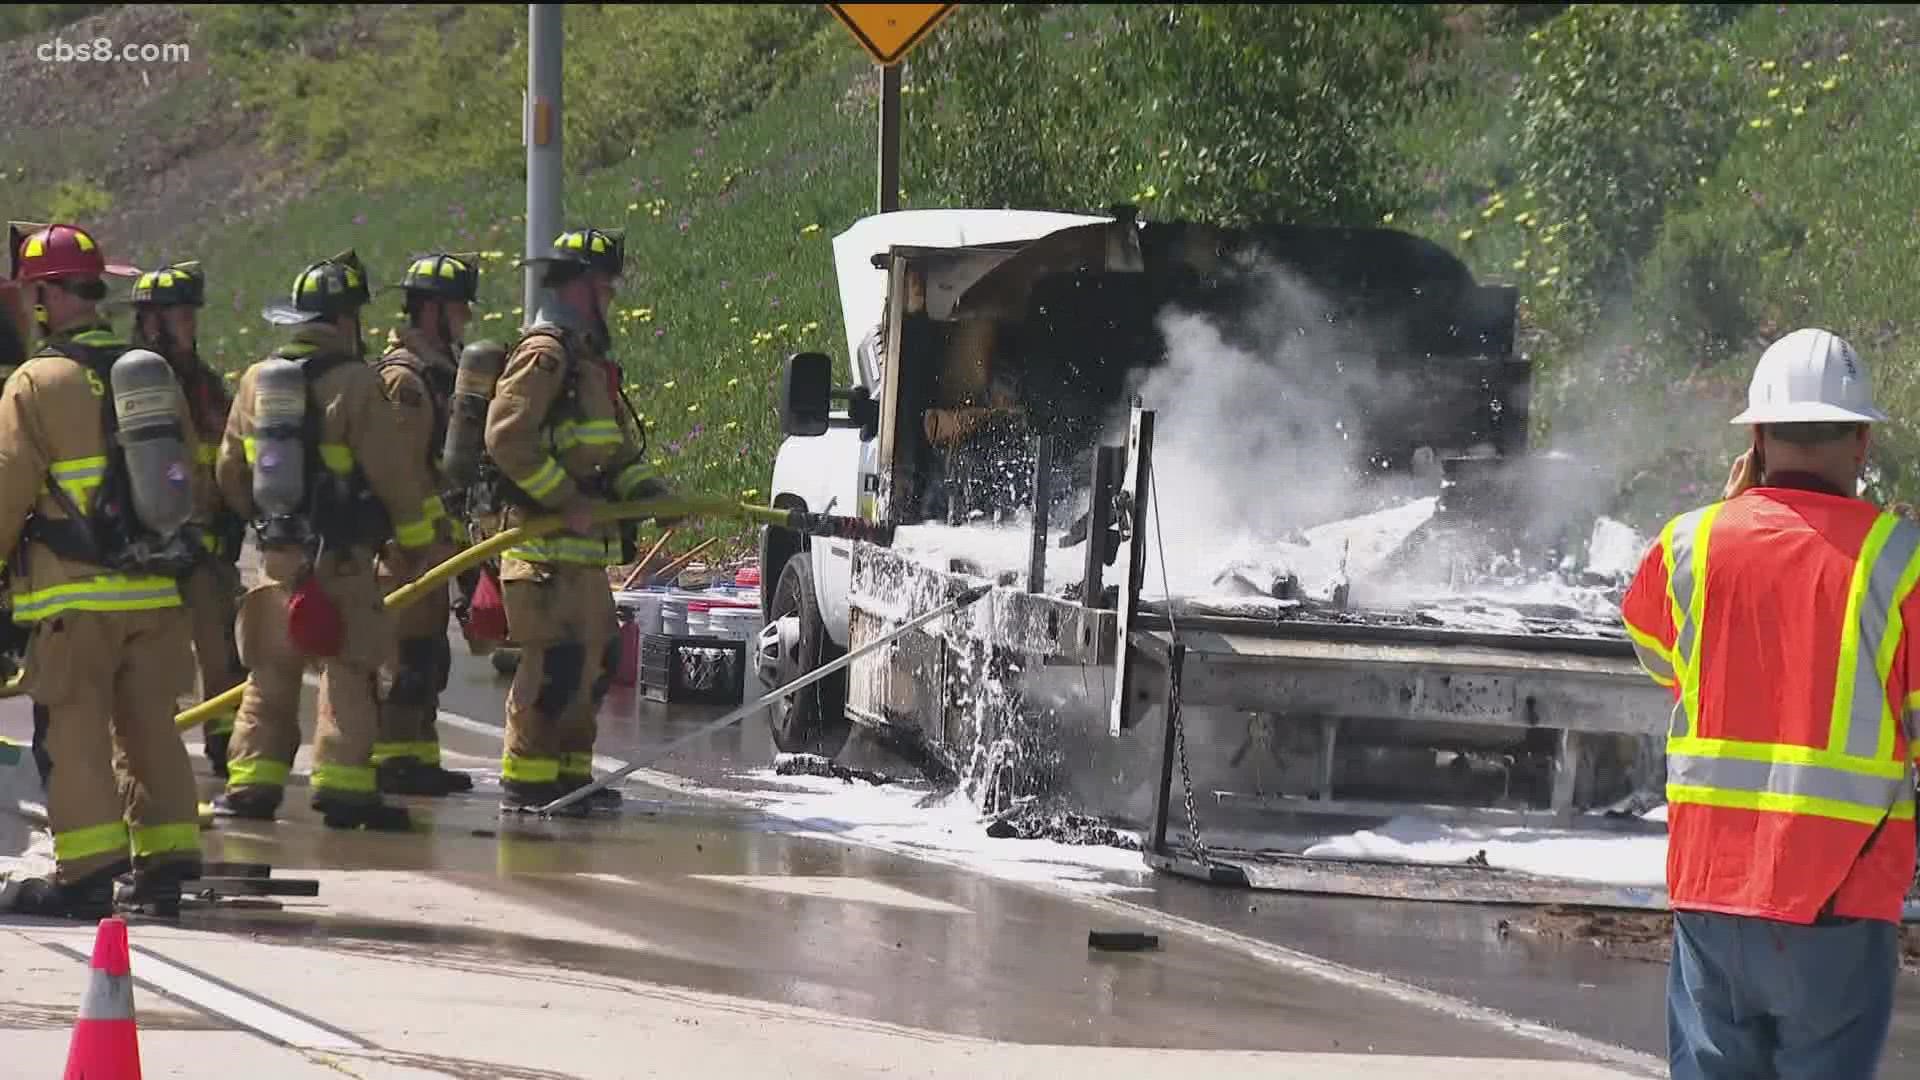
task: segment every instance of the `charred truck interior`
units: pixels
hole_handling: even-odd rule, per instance
[[[1566,539],[1593,527],[1595,509],[1568,498],[1545,514],[1528,493],[1580,490],[1572,463],[1528,452],[1529,364],[1515,355],[1517,289],[1479,283],[1458,257],[1397,230],[1147,222],[1122,206],[1109,221],[1060,229],[1029,242],[875,250],[872,265],[887,274],[885,315],[861,348],[865,385],[836,394],[874,452],[862,478],[861,513],[903,528],[894,546],[852,545],[848,647],[855,648],[987,577],[1003,585],[970,609],[854,664],[838,693],[845,717],[895,742],[921,744],[990,811],[1024,799],[1055,801],[1139,831],[1152,866],[1209,880],[1378,895],[1451,895],[1659,906],[1659,889],[1610,889],[1471,866],[1421,868],[1303,854],[1327,837],[1406,815],[1448,822],[1648,831],[1664,825],[1605,809],[1659,790],[1669,699],[1641,674],[1615,621],[1523,606],[1494,629],[1356,601],[1361,580],[1305,585],[1282,571],[1231,604],[1159,590],[1166,561],[1189,557],[1157,536],[1155,492],[1184,482],[1152,467],[1157,405],[1139,387],[1169,360],[1165,313],[1201,314],[1234,349],[1275,359],[1298,384],[1394,385],[1397,393],[1338,397],[1352,406],[1286,421],[1364,445],[1347,512],[1361,514],[1405,498],[1409,476],[1430,484],[1433,511],[1380,567],[1443,547],[1454,561],[1546,545],[1549,565]],[[915,553],[908,532],[928,525],[1025,531],[1027,556],[1014,568]],[[827,357],[790,357],[782,413],[788,435],[817,436],[829,427]],[[1273,476],[1271,498],[1289,499],[1289,477]],[[844,718],[816,709],[811,721],[828,726]]]

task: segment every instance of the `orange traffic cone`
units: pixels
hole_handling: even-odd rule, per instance
[[[72,1037],[64,1080],[140,1080],[141,1076],[126,923],[121,918],[113,917],[100,920],[91,962],[90,981]]]

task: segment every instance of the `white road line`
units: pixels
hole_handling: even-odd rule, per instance
[[[130,946],[130,972],[135,981],[150,986],[171,999],[182,1002],[275,1042],[291,1047],[338,1050],[372,1050],[372,1044],[328,1028],[180,966],[144,946]],[[14,934],[85,967],[90,961],[89,954],[68,943],[63,936],[38,933],[28,926],[12,927]]]
[[[132,967],[135,977],[149,982],[171,995],[193,1003],[267,1037],[296,1048],[343,1050],[367,1049],[368,1044],[341,1035],[251,996],[234,991],[175,964],[144,947],[134,946]]]
[[[1106,908],[1110,914],[1156,925],[1169,932],[1182,933],[1277,966],[1347,987],[1360,989],[1600,1060],[1650,1078],[1666,1077],[1668,1065],[1659,1058],[1528,1020],[1448,994],[1167,913],[1133,902],[1098,896],[1059,883],[995,877],[1007,885],[1030,888],[1098,908]],[[979,866],[925,849],[872,838],[855,839],[829,832],[794,831],[794,835],[871,848],[972,873],[993,876]],[[652,785],[693,795],[749,806],[754,804],[751,794],[707,787],[654,770],[643,769],[632,773]],[[438,721],[458,729],[504,740],[504,729],[441,710]],[[610,771],[623,764],[596,754],[594,767]]]

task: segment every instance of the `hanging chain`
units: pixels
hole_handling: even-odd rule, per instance
[[[1201,835],[1202,829],[1195,802],[1193,785],[1190,773],[1181,703],[1185,650],[1174,614],[1174,601],[1168,578],[1166,558],[1156,490],[1149,481],[1147,493],[1154,524],[1154,537],[1159,556],[1164,595],[1172,641],[1168,690],[1167,722],[1173,728],[1183,787],[1184,806],[1187,816],[1187,845],[1190,852],[1203,868],[1212,868],[1210,852]]]

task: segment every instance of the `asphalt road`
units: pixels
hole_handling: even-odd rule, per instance
[[[304,805],[305,749],[280,822],[221,822],[204,836],[209,857],[271,864],[276,877],[317,881],[318,897],[281,899],[278,911],[230,904],[188,911],[177,926],[134,921],[134,965],[148,1077],[215,1075],[553,1078],[668,1075],[897,1076],[1162,1076],[1224,1066],[1258,1075],[1336,1077],[1370,1074],[1534,1078],[1662,1075],[1664,966],[1606,958],[1593,948],[1501,934],[1498,911],[1461,905],[1395,903],[1250,892],[1135,872],[1110,875],[1131,891],[1101,897],[991,876],[927,853],[801,834],[754,809],[745,770],[765,766],[774,754],[761,719],[715,734],[628,780],[622,812],[579,821],[503,816],[497,810],[500,707],[506,681],[460,646],[441,731],[449,762],[481,777],[473,794],[414,800],[415,830],[403,835],[330,832]],[[50,1075],[63,1059],[87,973],[92,927],[0,916],[0,1059],[29,1063],[24,1075]],[[723,710],[646,707],[624,688],[605,703],[599,748],[602,770],[664,744]],[[1901,1075],[1920,1060],[1920,989],[1908,980],[1886,1075]],[[1158,948],[1130,953],[1088,948],[1092,929],[1158,934]],[[24,701],[0,702],[0,734],[24,740],[29,726]],[[189,736],[208,796],[217,789]]]

